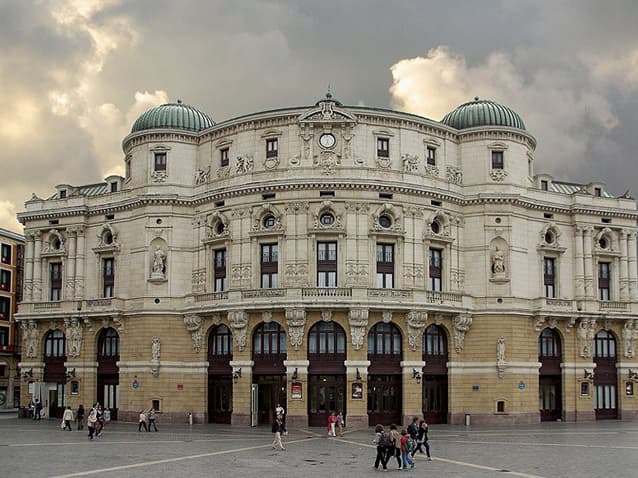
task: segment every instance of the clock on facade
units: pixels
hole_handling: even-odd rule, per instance
[[[331,148],[335,146],[336,140],[333,134],[327,133],[320,135],[319,141],[320,145],[325,148]]]

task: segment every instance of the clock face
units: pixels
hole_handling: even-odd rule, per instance
[[[319,139],[319,142],[322,147],[327,148],[331,148],[335,145],[336,141],[336,140],[333,134],[327,133],[326,134],[322,134]]]

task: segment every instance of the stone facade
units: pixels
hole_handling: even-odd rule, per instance
[[[19,217],[26,229],[25,296],[18,315],[25,332],[21,367],[34,373],[28,380],[64,395],[58,399],[73,406],[94,402],[111,382],[116,384],[118,419],[135,420],[140,409],[158,405],[163,421],[214,420],[218,382],[228,381],[233,424],[249,425],[256,412],[251,406],[265,377],[280,376],[290,425],[306,426],[312,418],[318,391],[308,344],[315,325],[328,322],[345,334],[343,369],[329,374],[351,427],[395,416],[387,409],[374,416],[368,395],[377,391],[375,377],[397,381],[400,400],[394,409],[400,420],[438,410],[436,419],[460,424],[469,413],[473,423],[527,423],[540,421],[539,337],[546,328],[555,331],[561,348],[556,401],[559,418],[571,420],[594,419],[599,383],[582,371],[595,369],[594,341],[600,331],[609,331],[617,346],[614,410],[622,418],[638,415],[638,400],[627,392],[638,364],[634,356],[637,306],[636,209],[634,199],[611,197],[600,183],[576,186],[533,174],[535,139],[523,129],[490,126],[459,130],[434,121],[394,111],[344,106],[328,96],[313,107],[262,112],[229,120],[199,132],[159,128],[134,132],[123,140],[127,176],[109,178],[98,188],[58,186],[58,195],[49,200],[31,199]],[[254,332],[265,324],[277,324],[286,334],[286,355],[277,372],[256,372]],[[45,343],[48,332],[58,329],[66,333],[65,378],[56,383],[45,378]],[[384,371],[368,340],[377,323],[399,332],[400,344],[394,368]],[[224,324],[232,335],[232,359],[221,365],[219,377],[212,375],[209,334]],[[99,337],[107,328],[117,331],[119,346],[115,376],[100,363]],[[424,349],[426,329],[433,325],[444,340],[445,359],[434,374]],[[60,264],[63,284],[58,300],[53,300],[51,266]],[[553,259],[552,293],[546,293],[545,258]],[[324,244],[335,244],[334,264],[321,263]],[[276,259],[264,264],[264,246],[277,245]],[[494,168],[492,152],[503,153],[504,167]],[[600,280],[600,263],[610,269],[608,285]],[[438,384],[439,401],[430,397],[432,379]],[[218,251],[224,251],[223,269],[214,267]],[[28,387],[22,388],[22,402],[30,400]],[[266,286],[262,275],[272,266]]]

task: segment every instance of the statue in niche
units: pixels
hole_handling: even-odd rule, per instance
[[[166,265],[165,261],[166,259],[166,255],[159,245],[157,245],[153,254],[152,277],[156,279],[158,278],[162,279],[165,277]]]
[[[505,274],[505,265],[503,253],[500,249],[496,246],[495,250],[492,256],[492,272],[495,274]]]

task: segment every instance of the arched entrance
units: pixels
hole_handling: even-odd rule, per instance
[[[608,331],[602,330],[595,336],[594,345],[594,361],[596,364],[596,368],[594,372],[594,404],[596,419],[615,419],[618,417],[617,408],[617,373],[616,364],[617,360],[616,351],[617,350],[615,337]]]
[[[258,417],[258,424],[271,424],[276,406],[279,403],[287,409],[286,394],[286,369],[284,365],[287,355],[285,330],[277,323],[273,322],[259,324],[253,334],[252,346],[253,374],[253,385],[257,387],[257,402],[256,406]]]
[[[98,364],[97,377],[97,401],[102,404],[104,410],[110,410],[111,420],[117,420],[117,415],[119,403],[119,369],[116,363],[120,360],[119,349],[119,335],[114,328],[109,327],[102,330],[98,338],[98,347],[97,360]]]
[[[346,352],[345,348],[346,338],[343,328],[335,322],[317,322],[310,330],[308,336],[309,382],[308,415],[310,426],[323,426],[327,424],[327,420],[331,411],[346,413],[346,370],[344,364],[346,357]]]
[[[367,407],[370,427],[379,424],[401,424],[402,418],[402,370],[400,364],[402,357],[402,343],[400,331],[397,326],[391,323],[377,323],[370,331],[368,335],[368,359],[371,363],[368,373],[367,395],[368,399]]]
[[[425,361],[425,367],[423,372],[422,399],[422,407],[425,420],[429,423],[447,423],[448,405],[448,389],[447,364],[448,360],[447,335],[442,327],[432,324],[426,328],[423,338],[423,361]]]
[[[218,423],[231,424],[233,388],[232,377],[232,369],[230,362],[232,359],[232,335],[230,329],[225,325],[221,324],[213,328],[209,336],[208,345],[208,421],[211,423]]]
[[[539,372],[539,403],[540,417],[541,421],[554,421],[562,419],[562,381],[561,372],[562,350],[560,337],[556,331],[550,328],[546,328],[541,333],[538,340],[538,359],[541,364]]]
[[[44,360],[44,375],[43,379],[47,386],[47,394],[42,396],[42,400],[46,401],[42,407],[48,407],[48,416],[51,417],[61,418],[66,404],[66,372],[64,364],[66,360],[66,341],[64,333],[59,330],[52,330],[47,333],[44,343],[45,347]]]

